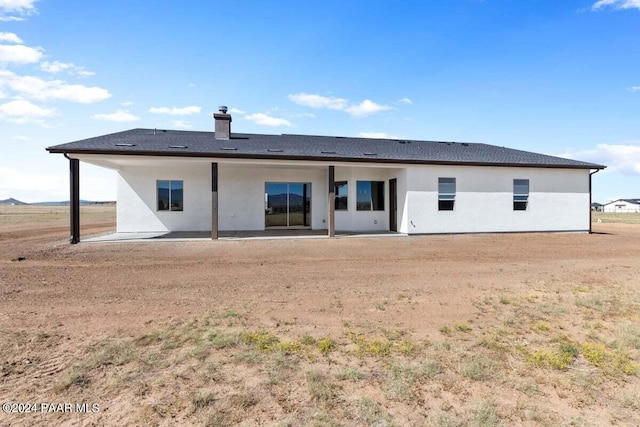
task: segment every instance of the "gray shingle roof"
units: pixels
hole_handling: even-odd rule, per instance
[[[52,153],[143,155],[205,157],[314,160],[339,162],[346,161],[387,163],[447,164],[571,168],[602,169],[607,166],[485,144],[430,141],[381,139],[284,134],[280,135],[250,134],[233,133],[230,140],[216,140],[213,132],[143,129],[139,128],[49,147],[48,151]]]

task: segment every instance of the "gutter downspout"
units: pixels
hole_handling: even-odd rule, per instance
[[[589,234],[593,234],[592,227],[592,180],[592,176],[600,171],[600,169],[596,169],[594,172],[590,172],[589,177],[589,197],[590,195],[589,203],[589,214],[590,212],[589,219]]]
[[[79,160],[69,157],[65,151],[62,155],[70,161],[70,197],[69,201],[70,211],[70,244],[76,244],[80,242],[80,207],[79,184]]]

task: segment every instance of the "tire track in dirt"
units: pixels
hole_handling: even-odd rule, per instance
[[[46,401],[51,397],[55,385],[61,378],[61,374],[71,366],[77,359],[77,351],[60,348],[66,340],[62,337],[57,335],[38,334],[30,336],[23,333],[10,334],[5,332],[2,337],[0,343],[4,348],[0,357],[0,402],[15,402],[20,403]]]

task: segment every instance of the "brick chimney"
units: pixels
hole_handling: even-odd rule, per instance
[[[227,106],[219,106],[219,113],[214,113],[213,116],[215,120],[215,138],[218,140],[229,140],[231,132],[231,123],[232,119],[230,114],[227,114]]]

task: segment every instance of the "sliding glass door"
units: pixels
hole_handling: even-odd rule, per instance
[[[265,227],[291,227],[302,228],[311,226],[311,183],[265,183]]]

